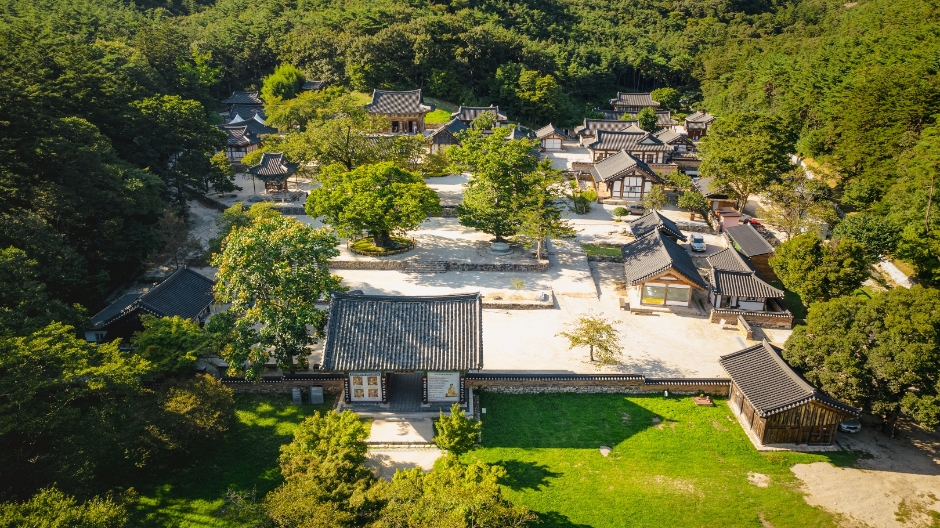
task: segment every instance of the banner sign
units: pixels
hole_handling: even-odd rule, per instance
[[[460,399],[460,377],[458,372],[433,372],[429,371],[427,374],[428,392],[428,402],[458,402]]]

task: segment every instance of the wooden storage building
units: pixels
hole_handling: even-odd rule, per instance
[[[761,275],[771,281],[775,281],[779,279],[769,264],[769,259],[774,256],[774,248],[757,230],[754,226],[748,223],[725,228],[725,234],[736,248],[747,257]]]
[[[609,101],[615,111],[636,114],[641,110],[648,107],[658,109],[660,103],[653,100],[650,93],[628,93],[618,92],[616,97]]]
[[[430,153],[434,154],[450,146],[459,144],[458,134],[462,131],[470,128],[461,121],[457,119],[453,119],[439,128],[426,130],[424,134],[428,141]]]
[[[642,201],[654,186],[664,186],[664,181],[649,165],[624,150],[614,155],[606,158],[590,167],[590,172],[599,198],[599,202],[609,204],[626,204]]]
[[[563,132],[552,124],[550,123],[535,132],[536,137],[540,142],[540,148],[544,151],[559,151],[564,150],[563,141],[568,139],[564,132]]]
[[[780,349],[764,342],[722,357],[718,360],[732,379],[729,394],[729,406],[739,417],[751,438],[761,445],[782,444],[831,445],[836,438],[839,423],[858,417],[860,410],[830,397],[809,384],[796,373],[780,356]]]

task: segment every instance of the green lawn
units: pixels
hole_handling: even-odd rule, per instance
[[[589,256],[603,256],[622,257],[622,252],[620,247],[612,247],[590,244],[582,244],[582,247]]]
[[[450,121],[452,112],[441,108],[439,108],[425,115],[425,123],[433,124],[446,123]]]
[[[829,461],[842,465],[854,464],[855,454],[842,452],[823,455],[758,453],[746,437],[723,400],[717,400],[717,407],[697,407],[686,397],[557,394],[553,395],[506,395],[483,393],[480,404],[487,409],[483,416],[482,447],[464,456],[467,461],[475,459],[503,466],[509,474],[503,483],[509,499],[526,505],[539,514],[545,527],[624,527],[703,526],[714,527],[761,526],[761,518],[777,528],[835,525],[832,516],[807,504],[789,467],[800,462]],[[770,485],[763,489],[748,482],[749,471],[769,476]],[[613,452],[605,459],[598,451],[599,445],[613,446]],[[654,417],[662,421],[654,426]]]
[[[277,461],[280,446],[291,441],[296,426],[307,416],[318,410],[323,412],[333,407],[335,400],[328,398],[325,405],[291,406],[289,395],[261,395],[235,394],[238,422],[211,454],[202,458],[189,468],[133,485],[139,496],[139,504],[129,525],[145,527],[233,527],[215,514],[222,505],[225,493],[232,486],[244,491],[256,490],[259,498],[279,484],[281,479]]]

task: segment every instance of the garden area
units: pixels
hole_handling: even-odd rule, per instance
[[[282,481],[278,464],[279,448],[290,442],[299,423],[316,411],[325,412],[335,406],[335,397],[328,394],[324,405],[291,405],[289,394],[267,395],[235,394],[237,422],[211,454],[184,469],[174,471],[170,477],[157,481],[138,482],[133,487],[139,495],[136,510],[132,510],[132,525],[160,527],[226,527],[239,525],[220,516],[229,488],[251,493],[253,489],[259,501]]]
[[[483,415],[482,446],[464,456],[464,462],[476,460],[505,467],[507,475],[502,481],[506,498],[533,509],[546,527],[695,526],[835,526],[835,519],[829,514],[806,503],[790,468],[794,464],[827,461],[839,466],[852,466],[857,456],[851,452],[816,454],[758,453],[746,437],[723,399],[717,399],[714,407],[696,407],[690,397],[559,394],[537,395],[510,395],[483,393],[480,400],[487,413]],[[600,453],[599,446],[613,448],[606,458]]]

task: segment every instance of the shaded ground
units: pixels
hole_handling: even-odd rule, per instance
[[[442,456],[441,450],[431,447],[424,448],[373,449],[368,452],[366,465],[372,468],[379,478],[390,480],[396,471],[418,467],[425,471],[431,471],[436,460]]]
[[[792,471],[802,482],[807,502],[844,516],[846,526],[894,527],[933,526],[940,524],[940,452],[940,436],[909,427],[904,428],[895,439],[869,427],[865,427],[857,435],[841,434],[838,441],[842,447],[866,453],[866,457],[860,458],[855,467],[841,468],[819,463],[794,465]]]

